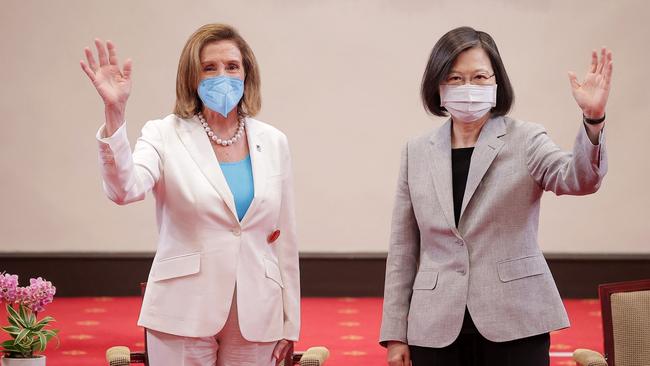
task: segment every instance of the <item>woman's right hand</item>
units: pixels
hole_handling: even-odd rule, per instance
[[[105,133],[109,136],[119,128],[124,121],[124,114],[127,101],[131,91],[131,80],[132,62],[129,58],[125,62],[122,69],[120,69],[115,46],[111,41],[107,41],[105,45],[100,39],[95,39],[95,43],[99,64],[95,60],[93,53],[87,46],[84,51],[88,63],[81,60],[80,63],[81,67],[93,84],[105,104],[106,110],[106,129]]]
[[[396,341],[389,341],[387,344],[387,361],[389,366],[411,366],[410,353],[408,345],[402,342]]]

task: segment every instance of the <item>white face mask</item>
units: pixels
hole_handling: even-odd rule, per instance
[[[496,105],[497,85],[476,85],[467,84],[458,86],[452,85],[441,85],[440,90],[441,106],[448,110],[453,117],[454,121],[469,123],[477,121],[487,113]]]

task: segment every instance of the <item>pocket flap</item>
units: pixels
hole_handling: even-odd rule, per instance
[[[198,273],[200,270],[200,253],[193,253],[167,258],[154,262],[152,269],[152,280],[158,281],[190,275]]]
[[[416,275],[412,288],[415,290],[431,290],[435,288],[437,284],[438,275],[438,271],[429,271],[425,270],[423,271],[419,271]]]
[[[278,265],[274,262],[268,259],[264,259],[265,271],[265,276],[270,279],[277,283],[280,287],[284,288],[282,280],[280,271]]]
[[[498,263],[497,266],[498,276],[502,282],[506,282],[527,277],[543,274],[547,272],[547,266],[543,255],[539,254],[539,255],[528,256],[524,257],[506,260]]]

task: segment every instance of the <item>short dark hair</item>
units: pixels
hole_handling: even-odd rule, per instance
[[[459,27],[448,32],[439,39],[432,50],[423,77],[421,87],[421,97],[426,111],[438,116],[448,116],[445,108],[440,106],[441,102],[439,88],[442,81],[447,77],[454,62],[459,54],[471,48],[478,47],[483,48],[488,55],[494,70],[497,86],[497,95],[496,106],[491,109],[492,116],[502,116],[507,114],[514,102],[514,92],[495,42],[488,33],[476,30],[470,27]]]

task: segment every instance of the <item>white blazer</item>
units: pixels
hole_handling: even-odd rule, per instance
[[[299,269],[295,222],[293,184],[290,153],[286,136],[276,128],[251,118],[245,121],[252,164],[254,184],[254,198],[242,222],[238,221],[233,197],[206,134],[197,119],[184,119],[171,114],[163,119],[146,122],[132,154],[124,125],[109,138],[103,138],[104,125],[98,132],[100,166],[106,193],[111,200],[121,205],[141,200],[149,190],[155,195],[159,236],[156,253],[149,276],[138,325],[151,329],[180,336],[197,337],[213,336],[221,330],[228,316],[235,287],[242,335],[249,341],[268,342],[281,339],[298,340],[300,324],[300,308]],[[269,243],[275,230],[281,231],[278,239]]]

